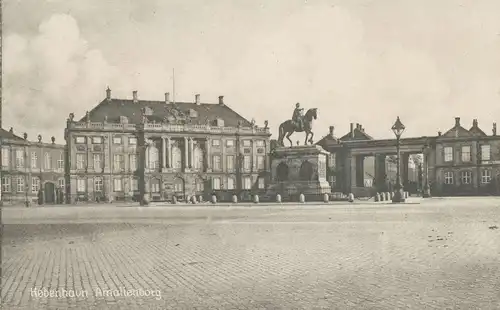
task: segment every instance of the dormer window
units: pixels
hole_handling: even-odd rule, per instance
[[[191,109],[189,111],[189,117],[193,118],[197,118],[198,116],[198,112],[196,111],[197,110]]]
[[[151,108],[149,107],[145,107],[144,110],[144,115],[150,116],[153,115],[153,112]]]
[[[225,125],[224,120],[219,118],[218,117],[215,121],[215,125],[219,127],[224,127]]]
[[[129,123],[128,122],[128,118],[125,116],[120,116],[120,123],[125,124]]]

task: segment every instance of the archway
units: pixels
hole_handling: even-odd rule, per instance
[[[185,182],[183,178],[177,177],[174,180],[173,184],[174,188],[174,193],[172,194],[178,198],[178,199],[180,198],[184,199],[185,197]]]
[[[276,178],[278,182],[280,182],[287,181],[288,179],[289,169],[285,162],[281,162],[277,167],[276,171],[277,173]]]
[[[300,169],[299,173],[299,177],[301,181],[311,181],[313,177],[314,172],[313,170],[313,166],[310,162],[306,161],[304,161],[301,166]]]
[[[50,182],[46,182],[44,185],[44,194],[45,200],[44,198],[44,203],[55,203],[56,201],[55,191],[56,187],[54,183]]]

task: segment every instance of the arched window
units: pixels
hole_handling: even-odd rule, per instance
[[[180,178],[175,178],[174,181],[174,190],[175,194],[183,194],[184,190],[184,181]]]
[[[276,171],[277,175],[276,176],[277,181],[280,182],[286,181],[288,180],[288,176],[289,170],[287,165],[283,162],[281,162],[277,167]]]
[[[45,155],[45,169],[52,169],[52,158],[50,153],[46,152]]]
[[[151,169],[155,169],[159,168],[159,153],[158,148],[157,148],[153,145],[152,145],[148,147],[148,153],[147,151],[148,157],[148,168]]]
[[[203,156],[203,151],[199,145],[195,145],[194,150],[194,157],[193,168],[198,170],[202,170],[203,168],[204,159]]]
[[[300,169],[299,174],[300,180],[305,181],[311,181],[313,177],[313,166],[310,162],[306,161],[304,161],[301,166]]]
[[[172,151],[171,149],[172,155],[172,168],[177,169],[181,169],[182,167],[182,152],[178,144],[176,143],[175,142],[172,146]]]

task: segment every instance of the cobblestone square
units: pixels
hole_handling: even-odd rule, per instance
[[[380,204],[350,205],[335,204],[327,205],[220,207],[52,207],[33,209],[18,208],[3,209],[2,282],[1,296],[3,309],[500,309],[500,200],[489,198],[464,198],[460,199],[431,199],[415,205],[384,205]]]

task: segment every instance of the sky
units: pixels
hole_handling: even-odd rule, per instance
[[[195,94],[201,94],[201,102],[216,103],[219,95],[224,95],[225,103],[244,117],[261,125],[268,119],[274,137],[281,122],[291,118],[295,103],[300,102],[305,109],[318,108],[319,116],[313,125],[316,141],[328,133],[329,126],[334,126],[337,138],[348,132],[350,123],[360,123],[373,138],[392,138],[393,134],[390,128],[398,115],[406,127],[405,136],[435,135],[452,127],[459,116],[464,127],[469,128],[475,118],[486,134],[491,134],[492,123],[500,120],[500,0],[421,0],[417,1],[377,0],[318,0],[314,1],[270,0],[189,0],[3,0],[3,128],[13,127],[19,136],[25,131],[33,141],[40,132],[46,142],[53,136],[62,144],[66,119],[71,112],[79,118],[105,98],[105,88],[110,86],[113,98],[132,98],[132,90],[137,90],[140,99],[163,100],[165,91],[172,93],[172,69],[175,68],[176,101],[194,101]],[[303,140],[304,133],[296,133],[292,138]]]

